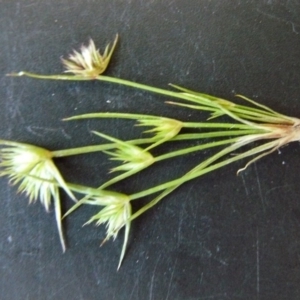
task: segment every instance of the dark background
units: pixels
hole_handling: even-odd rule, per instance
[[[99,111],[112,111],[157,114],[191,121],[205,120],[206,114],[185,109],[167,106],[164,97],[116,85],[98,82],[64,82],[5,77],[5,73],[24,70],[47,74],[62,73],[62,67],[59,59],[92,37],[101,49],[119,33],[120,42],[106,74],[164,88],[171,82],[196,90],[234,100],[234,93],[240,93],[286,114],[300,116],[299,96],[300,92],[300,1],[292,0],[239,1],[235,0],[167,0],[163,1],[145,0],[34,0],[30,1],[0,0],[0,138],[32,143],[53,150],[97,143],[101,141],[89,132],[94,129],[124,139],[140,136],[140,132],[132,127],[132,122],[119,120],[87,121],[63,123],[61,118],[80,113]],[[69,251],[62,255],[53,212],[47,214],[39,203],[30,206],[25,196],[16,194],[16,188],[9,185],[6,177],[0,179],[0,299],[133,299],[167,300],[176,299],[300,299],[300,183],[300,149],[298,143],[294,143],[252,165],[238,177],[235,172],[247,162],[239,162],[186,184],[133,223],[128,250],[121,269],[116,271],[123,240],[123,235],[99,248],[99,244],[105,235],[105,227],[87,226],[81,227],[97,210],[92,207],[82,207],[64,222]],[[159,164],[135,177],[115,186],[116,190],[129,194],[178,176],[215,151],[210,150]],[[96,186],[105,180],[107,171],[112,165],[102,153],[56,160],[67,181]],[[64,197],[64,211],[72,204]],[[134,209],[142,206],[143,202],[135,204]]]

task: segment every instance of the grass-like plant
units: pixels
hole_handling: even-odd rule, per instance
[[[284,115],[241,95],[237,95],[241,100],[239,104],[217,97],[189,90],[172,84],[173,90],[158,88],[118,78],[101,75],[106,69],[116,46],[118,37],[117,35],[112,47],[107,46],[102,56],[96,48],[92,39],[87,47],[83,46],[80,52],[75,51],[68,58],[62,60],[67,72],[74,75],[61,74],[57,75],[41,75],[22,71],[18,73],[8,74],[12,76],[25,76],[41,79],[64,80],[99,80],[143,90],[173,98],[168,104],[208,112],[208,118],[201,122],[189,122],[153,115],[103,112],[93,112],[65,118],[64,121],[75,121],[94,118],[102,119],[109,118],[116,118],[136,120],[137,126],[146,127],[145,133],[153,136],[130,140],[121,140],[103,133],[93,131],[98,137],[109,141],[109,143],[52,151],[45,150],[34,146],[1,140],[0,145],[13,147],[2,149],[0,153],[2,171],[0,171],[1,176],[8,175],[15,184],[21,182],[19,189],[28,194],[31,200],[40,199],[48,210],[51,197],[54,199],[58,227],[63,247],[65,248],[62,238],[60,204],[58,188],[63,188],[74,201],[73,191],[84,195],[65,215],[66,216],[83,204],[101,206],[101,210],[90,219],[87,223],[95,221],[97,225],[107,223],[107,235],[105,241],[111,237],[115,238],[121,228],[125,227],[125,237],[118,267],[120,267],[127,245],[131,221],[138,217],[152,207],[182,184],[244,158],[250,157],[250,161],[243,168],[239,169],[238,173],[242,171],[253,162],[291,142],[300,140],[300,119]],[[134,175],[160,161],[216,147],[222,148],[187,172],[178,177],[130,195],[106,190],[119,181]],[[53,163],[53,159],[61,157],[88,153],[100,151],[105,153],[113,160],[120,162],[111,172],[119,172],[116,176],[104,182],[100,183],[98,188],[86,187],[65,182]],[[198,142],[192,146],[185,146],[178,150],[171,150],[163,154],[155,156],[151,153],[152,149],[166,143],[170,144],[188,140]],[[154,198],[138,211],[132,212],[131,202],[149,196]],[[227,117],[227,121],[215,122],[220,116]],[[193,133],[182,133],[184,128],[189,128]],[[244,147],[257,141],[252,148]]]

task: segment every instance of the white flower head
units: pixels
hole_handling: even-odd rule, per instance
[[[125,227],[125,233],[123,245],[118,267],[118,270],[121,264],[124,257],[129,235],[131,222],[130,219],[132,212],[129,196],[117,193],[112,193],[111,195],[103,196],[94,196],[89,200],[85,203],[96,205],[105,206],[102,210],[91,218],[86,224],[89,224],[95,221],[97,226],[101,225],[106,223],[107,232],[106,233],[106,237],[101,244],[102,245],[108,240],[112,237],[115,240],[121,228]]]
[[[118,40],[118,36],[117,34],[112,46],[110,50],[109,43],[106,47],[103,54],[101,54],[95,45],[92,39],[89,40],[88,46],[81,46],[81,53],[74,50],[72,54],[70,54],[68,59],[62,59],[62,62],[66,69],[65,73],[66,72],[81,76],[90,78],[92,79],[103,73],[106,70]]]
[[[19,184],[18,191],[26,194],[29,198],[29,202],[35,202],[38,198],[48,212],[52,200],[53,198],[55,208],[56,220],[63,251],[65,251],[65,245],[62,232],[61,221],[61,215],[59,191],[59,186],[63,188],[70,197],[75,201],[75,198],[67,186],[59,171],[56,167],[52,160],[52,153],[45,149],[27,144],[0,140],[0,144],[8,147],[0,149],[0,176],[8,176],[13,185]]]

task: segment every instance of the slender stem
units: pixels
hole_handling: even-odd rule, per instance
[[[183,155],[185,155],[189,153],[206,149],[216,147],[221,145],[233,143],[237,141],[238,137],[234,138],[225,140],[212,142],[204,144],[191,147],[189,147],[175,151],[170,152],[159,156],[155,157],[155,162],[161,161],[167,159],[178,156]]]
[[[63,157],[89,153],[103,151],[113,149],[116,147],[116,143],[109,143],[107,144],[95,145],[79,147],[75,148],[67,149],[52,151],[53,157]],[[151,143],[156,141],[156,139],[152,138],[146,138],[142,139],[139,139],[127,141],[128,143],[133,144],[146,144]]]
[[[88,77],[84,77],[81,75],[66,75],[62,74],[52,75],[46,75],[31,73],[32,72],[20,71],[22,72],[14,73],[10,73],[5,76],[18,77],[24,76],[33,78],[38,79],[57,80],[61,80],[78,81],[76,80],[83,81],[91,81],[92,79]]]
[[[116,192],[107,190],[103,190],[86,186],[71,183],[67,182],[69,183],[66,183],[69,189],[75,192],[87,195],[93,195],[102,197],[107,196],[113,196],[117,197],[121,195],[121,196],[125,196],[123,194]]]
[[[94,79],[107,82],[115,83],[140,89],[163,95],[181,99],[207,105],[209,107],[213,107],[217,111],[221,111],[237,121],[243,124],[258,128],[262,128],[260,125],[243,119],[238,116],[215,101],[213,101],[207,96],[188,94],[189,93],[176,92],[154,87],[143,84],[138,83],[123,79],[111,77],[103,75],[100,75]],[[8,75],[13,76],[26,76],[35,78],[40,79],[65,80],[91,80],[91,78],[81,77],[83,76],[65,75],[40,75],[22,71],[22,72],[11,74]]]
[[[7,74],[9,75],[7,76],[25,76],[34,78],[38,79],[61,80],[66,80],[75,81],[79,80],[83,81],[96,80],[114,83],[120,84],[152,92],[165,95],[166,96],[170,96],[183,99],[185,98],[181,93],[170,91],[163,89],[150,86],[147,85],[134,82],[128,80],[111,77],[110,76],[100,75],[94,79],[88,78],[90,77],[85,77],[78,75],[65,75],[61,74],[55,75],[43,75],[31,73],[29,72],[22,71],[18,73]]]
[[[128,86],[140,89],[145,90],[164,95],[195,102],[197,103],[201,102],[201,101],[205,103],[209,106],[215,107],[217,109],[222,111],[229,116],[237,121],[241,122],[243,124],[249,125],[249,126],[263,129],[260,125],[244,120],[217,103],[215,103],[208,99],[204,97],[201,97],[197,96],[196,99],[191,95],[182,93],[174,92],[159,88],[157,88],[150,86],[138,83],[137,83],[122,79],[110,77],[108,76],[101,75],[96,78],[101,81],[111,82]]]
[[[186,97],[180,93],[163,89],[162,88],[158,88],[143,84],[134,82],[127,80],[113,77],[102,75],[101,75],[96,78],[96,79],[100,81],[102,81],[120,84],[148,91],[155,93],[161,94],[167,96],[184,99]]]
[[[228,105],[220,104],[220,101],[215,101],[212,96],[206,95],[196,95],[184,93],[179,93],[180,97],[176,97],[186,100],[202,105],[213,108],[213,111],[220,113],[225,114],[229,116],[233,119],[243,124],[250,125],[250,126],[259,128],[260,126],[259,124],[253,123],[241,118],[237,115],[231,111],[233,105],[234,108],[235,104],[230,102],[226,100],[220,99],[218,99],[224,102],[231,104],[230,106]],[[185,105],[181,103],[181,107]]]
[[[219,146],[236,142],[238,141],[239,137],[228,139],[226,140],[216,141],[200,145],[189,147],[182,149],[174,151],[155,157],[154,156],[154,161],[150,164],[160,161],[178,156],[185,155],[193,152],[202,150]],[[142,170],[142,169],[138,170],[134,170],[127,172],[124,173],[113,178],[99,187],[99,189],[103,189],[117,182],[133,175]],[[145,166],[143,169],[147,167],[149,166]]]
[[[228,123],[212,123],[206,122],[208,123],[192,122],[183,122],[183,127],[188,128],[223,128],[238,129],[236,128],[243,129],[252,129],[253,131],[253,126],[245,125],[246,124]]]
[[[130,170],[123,173],[115,177],[110,180],[109,180],[100,186],[99,189],[104,189],[114,184],[131,176],[141,171],[149,166],[150,165],[145,165],[143,168],[135,169]]]
[[[206,138],[219,137],[241,135],[245,135],[259,133],[261,132],[256,129],[249,130],[240,130],[224,131],[220,131],[203,133],[197,134],[199,133],[191,134],[180,134],[171,139],[166,141],[167,142],[179,141],[197,139],[202,139]],[[74,148],[51,151],[53,157],[63,157],[83,154],[96,152],[108,150],[113,149],[116,147],[115,143],[107,143],[109,144],[93,145]],[[150,144],[158,140],[154,137],[152,138],[137,139],[126,141],[126,142],[134,145],[145,144]]]
[[[215,170],[229,164],[233,162],[241,159],[269,149],[277,145],[278,141],[276,140],[271,142],[270,142],[254,148],[243,153],[235,156],[224,161],[215,164],[208,167],[200,168],[199,167],[201,164],[195,168],[193,172],[189,172],[185,175],[177,179],[169,181],[165,183],[137,193],[130,195],[130,199],[133,200],[141,198],[158,192],[177,185],[180,185],[188,181],[205,174]],[[218,153],[217,152],[216,158],[219,158],[219,156],[223,156],[222,151],[226,150],[225,152],[229,153],[240,147],[244,145],[238,145],[239,147],[233,147],[237,145],[231,145]],[[211,158],[212,160],[215,156]]]
[[[156,120],[157,118],[164,119],[169,119],[153,115],[138,114],[124,113],[112,113],[108,112],[100,113],[102,112],[99,113],[92,113],[77,115],[67,118],[64,119],[64,121],[79,120],[79,119],[102,118],[118,118],[138,120],[151,119],[155,118]],[[182,122],[182,126],[186,128],[228,128],[232,129],[236,128],[243,129],[253,129],[253,126],[245,125],[246,124],[228,123],[214,123],[186,122]]]
[[[215,137],[234,136],[241,136],[245,135],[263,133],[262,131],[256,129],[246,130],[241,129],[239,130],[231,130],[210,132],[200,133],[184,134],[180,134],[168,141],[179,141],[183,140],[200,139],[211,138]]]
[[[117,113],[105,112],[101,112],[99,113],[90,113],[78,115],[63,119],[65,121],[76,120],[80,119],[97,118],[116,118],[131,119],[135,120],[146,119],[154,119],[152,118],[158,119],[156,118],[164,119],[168,119],[166,118],[165,118],[153,115],[138,114],[128,113]]]
[[[168,188],[167,188],[159,195],[136,212],[130,217],[129,221],[131,221],[135,219],[146,211],[154,206],[165,197],[172,192],[182,184],[190,179],[187,178],[187,180],[182,180],[182,182]],[[239,158],[236,157],[232,159],[236,160],[267,150],[271,148],[271,152],[277,145],[278,147],[278,141],[274,141],[269,143],[262,145],[264,147],[257,147],[251,150],[250,150],[248,154],[244,153],[239,156]],[[198,177],[212,171],[222,167],[229,163],[234,162],[232,161],[227,160],[217,164],[213,165],[212,168],[202,169],[202,173],[198,173]],[[264,155],[268,154],[268,152],[264,152],[264,153],[257,157],[256,159],[258,159]],[[197,167],[195,169],[191,170],[188,174],[193,174],[195,170]],[[245,166],[247,167],[249,163]],[[253,162],[253,160],[249,162]]]
[[[241,110],[233,108],[231,111],[238,115],[241,118],[250,120],[263,123],[277,123],[284,124],[289,123],[287,124],[292,124],[294,123],[290,120],[285,119],[277,117],[278,116],[271,116],[268,114],[260,114],[252,113],[246,110]]]
[[[160,194],[151,201],[145,205],[140,209],[133,214],[129,219],[129,221],[131,221],[135,219],[148,210],[154,206],[160,201],[164,198],[169,194],[179,187],[182,184],[178,184],[166,189]]]
[[[232,107],[232,110],[239,113],[250,115],[258,117],[276,117],[278,118],[282,116],[279,116],[273,112],[267,111],[260,109],[250,107],[242,105],[236,105]]]

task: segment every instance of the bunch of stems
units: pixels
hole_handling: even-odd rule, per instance
[[[32,145],[0,140],[0,144],[5,147],[0,152],[2,170],[0,176],[9,176],[14,183],[21,183],[19,189],[29,195],[31,202],[40,199],[47,209],[52,198],[54,200],[57,222],[62,245],[65,250],[61,224],[60,200],[58,194],[58,188],[63,188],[76,203],[65,215],[69,215],[82,204],[99,206],[103,208],[86,223],[95,221],[98,225],[107,223],[107,235],[104,241],[111,237],[115,238],[121,228],[125,227],[125,236],[118,268],[124,257],[130,229],[131,222],[156,204],[184,183],[216,170],[234,162],[250,157],[250,161],[238,173],[242,171],[253,162],[291,142],[300,140],[300,119],[284,115],[245,97],[238,95],[245,104],[237,104],[221,98],[192,91],[172,84],[173,90],[158,88],[118,78],[102,75],[108,64],[117,41],[117,37],[110,51],[108,45],[102,56],[91,41],[89,47],[82,47],[82,54],[75,51],[68,59],[62,61],[72,75],[61,74],[57,75],[41,75],[23,71],[18,73],[8,74],[12,76],[26,76],[38,79],[55,80],[94,80],[103,81],[119,85],[123,85],[173,98],[168,104],[208,112],[208,118],[202,122],[191,122],[152,115],[123,113],[95,112],[73,116],[63,120],[74,121],[94,118],[103,119],[109,118],[135,120],[138,126],[148,128],[144,132],[152,135],[151,137],[128,140],[121,140],[103,133],[93,131],[97,136],[109,141],[98,145],[91,145],[75,148],[50,151]],[[134,175],[158,162],[180,156],[207,149],[222,147],[212,155],[203,160],[189,171],[175,178],[129,195],[111,190],[114,184]],[[104,152],[113,160],[122,162],[111,170],[116,176],[102,183],[96,188],[65,182],[63,177],[53,163],[56,158],[84,154],[100,151]],[[185,146],[178,150],[171,150],[155,157],[152,153],[152,149],[167,143],[171,145],[183,141],[197,141],[194,146]],[[132,211],[130,202],[150,196],[154,196],[149,202],[137,211]],[[229,122],[214,122],[221,116],[228,118]],[[81,199],[76,199],[73,193],[83,195]],[[194,133],[183,133],[182,129],[189,129]],[[251,148],[245,146],[259,141]]]

